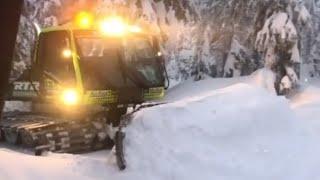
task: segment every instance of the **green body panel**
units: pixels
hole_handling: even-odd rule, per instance
[[[163,98],[165,94],[165,90],[164,87],[160,87],[156,88],[151,88],[147,90],[144,91],[144,95],[143,96],[144,100],[148,101],[153,100],[159,99]]]
[[[107,104],[114,104],[118,102],[118,95],[116,91],[109,90],[106,90],[102,91],[86,91],[84,95],[83,96],[83,101],[82,101],[84,105],[88,105]],[[163,87],[158,87],[160,88],[151,88],[143,91],[143,97],[144,101],[158,100],[164,97],[165,91]]]
[[[86,91],[83,96],[83,101],[81,102],[85,105],[98,105],[109,104],[113,104],[117,103],[118,99],[118,97],[117,92],[110,90],[105,90],[101,91]]]

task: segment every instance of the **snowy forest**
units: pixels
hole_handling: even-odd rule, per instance
[[[13,68],[11,82],[4,87],[3,108],[0,121],[0,179],[47,180],[67,179],[88,180],[112,179],[119,180],[213,180],[320,180],[319,166],[320,157],[320,0],[24,0],[19,25],[18,36],[14,31],[10,54],[15,43],[13,54]],[[88,16],[82,16],[86,26],[80,28],[75,15],[80,12]],[[120,31],[108,34],[104,34],[105,29]],[[139,32],[130,31],[132,27],[141,28]],[[20,11],[16,7],[18,19]],[[38,28],[48,28],[40,32]],[[10,73],[7,70],[6,82]],[[18,22],[8,18],[9,22]],[[1,45],[8,46],[8,42]]]
[[[50,0],[46,1],[38,0],[27,0],[24,7],[15,54],[15,74],[17,74],[31,62],[32,53],[31,51],[36,33],[33,29],[34,22],[46,27],[63,23],[74,14],[77,9],[89,9],[97,13],[111,13],[115,9],[124,8],[128,9],[131,16],[153,25],[162,40],[162,51],[166,58],[166,63],[171,81],[178,83],[190,78],[200,79],[205,75],[213,77],[230,77],[248,75],[267,64],[270,59],[266,53],[276,53],[264,46],[269,46],[266,41],[277,41],[271,37],[284,36],[286,40],[293,43],[292,47],[286,47],[291,54],[291,61],[301,64],[303,76],[318,76],[320,71],[319,67],[320,59],[320,17],[320,1],[316,0],[234,0],[227,1],[223,0],[97,0]]]

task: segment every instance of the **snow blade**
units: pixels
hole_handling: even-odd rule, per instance
[[[122,131],[123,129],[124,128],[130,124],[133,118],[133,114],[143,109],[161,105],[166,104],[168,103],[148,103],[140,106],[130,113],[122,116],[120,122],[119,129],[116,133],[115,138],[115,142],[116,158],[117,164],[119,168],[121,171],[126,169],[126,162],[124,154],[124,143],[125,133]]]
[[[119,166],[119,170],[125,170],[126,166],[126,161],[124,157],[124,151],[123,147],[124,149],[123,142],[125,137],[125,133],[121,131],[118,131],[117,133],[116,131],[115,142],[116,157],[118,168]]]

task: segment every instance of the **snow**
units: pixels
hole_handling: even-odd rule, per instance
[[[240,70],[235,67],[236,66],[235,63],[239,61],[237,56],[241,56],[240,53],[242,49],[244,49],[244,47],[242,47],[238,41],[239,40],[233,39],[231,45],[231,50],[228,54],[228,56],[226,62],[225,69],[225,73],[230,73],[230,70],[233,70],[233,76],[237,77],[242,75],[241,74]]]
[[[287,76],[286,76],[281,80],[280,87],[280,91],[282,91],[286,89],[291,89],[292,88],[292,84],[290,78]]]
[[[32,107],[31,108],[31,103],[29,103],[18,101],[13,101],[9,102],[6,102],[5,105],[4,110],[5,112],[12,111],[21,111],[26,112],[30,111]]]
[[[262,30],[258,32],[256,42],[256,48],[264,57],[265,63],[265,67],[271,69],[276,69],[273,67],[282,66],[285,68],[285,75],[280,74],[282,73],[277,73],[277,75],[280,79],[281,83],[280,88],[280,92],[284,92],[285,89],[289,90],[294,87],[298,86],[298,76],[296,70],[295,72],[294,64],[299,64],[301,61],[300,54],[298,46],[298,35],[297,30],[289,14],[284,12],[275,12],[272,16],[267,19]]]
[[[80,160],[75,161],[75,159],[67,158],[67,156],[53,156],[36,158],[31,155],[27,155],[2,148],[1,147],[0,152],[2,159],[0,162],[0,166],[4,168],[0,169],[1,179],[61,179],[61,177],[69,179],[77,178],[81,178],[81,176],[73,171],[72,172],[72,167],[81,169],[81,166],[75,167]]]
[[[299,166],[293,164],[305,164],[303,154],[307,151],[298,147],[307,147],[311,144],[305,141],[303,131],[299,129],[300,123],[293,117],[287,101],[283,98],[279,98],[259,88],[245,84],[237,84],[227,88],[202,94],[175,102],[171,104],[142,111],[137,114],[134,122],[127,131],[127,158],[129,166],[127,172],[144,172],[146,179],[184,179],[189,180],[197,178],[202,179],[294,179],[301,171]],[[295,172],[289,175],[288,171]]]
[[[148,179],[152,180],[175,179],[192,180],[197,179],[208,180],[212,179],[227,180],[254,180],[258,179],[267,180],[293,180],[320,179],[318,169],[320,162],[320,148],[318,141],[320,137],[320,124],[317,119],[320,115],[320,87],[308,84],[304,84],[298,95],[289,100],[282,97],[278,97],[268,89],[272,75],[267,69],[262,69],[251,76],[226,79],[214,79],[208,78],[202,81],[194,82],[189,81],[178,85],[169,90],[165,101],[171,103],[139,111],[136,115],[132,123],[126,130],[125,150],[128,166],[125,171],[119,172],[116,166],[113,152],[103,151],[80,155],[60,154],[49,153],[43,157],[34,157],[30,152],[12,147],[4,144],[0,145],[0,179],[21,179],[26,180],[43,179],[47,180],[56,179],[74,179],[83,180],[104,179],[129,180]],[[309,81],[314,84],[320,84],[311,80]]]
[[[311,18],[311,14],[309,12],[306,8],[305,6],[297,6],[296,11],[300,12],[299,13],[298,21],[301,23],[305,23],[309,22]]]
[[[292,50],[292,54],[291,61],[296,62],[300,62],[299,49],[298,51],[296,40],[298,36],[296,28],[292,21],[287,13],[280,12],[274,14],[269,18],[266,21],[262,30],[258,33],[256,41],[256,45],[255,45],[258,50],[263,52],[264,51],[268,50],[273,49],[276,43],[280,43],[276,38],[279,36],[281,42],[285,42],[286,41],[291,42],[295,42],[293,47]],[[274,61],[274,57],[272,57],[274,53],[275,52],[267,52],[270,53],[266,55],[266,57],[265,61]]]
[[[275,75],[272,70],[271,70],[267,68],[263,68],[263,69],[258,70],[255,72],[253,74],[250,78],[251,80],[250,82],[255,85],[263,88],[267,90],[271,93],[275,95],[276,93],[274,86],[275,79],[276,79]]]

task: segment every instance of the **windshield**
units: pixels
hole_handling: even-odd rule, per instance
[[[138,37],[122,39],[116,38],[110,38],[95,36],[76,36],[76,38],[82,71],[87,89],[106,89],[106,87],[115,88],[115,89],[129,85],[142,86],[144,88],[160,86],[162,80],[159,65],[156,59],[155,52],[151,44],[147,38],[142,38]]]
[[[131,39],[127,39],[124,43],[124,48],[125,56],[128,61],[138,61],[142,59],[147,59],[154,58],[155,56],[155,54],[150,42],[145,39],[137,38],[129,38]]]
[[[89,37],[83,37],[81,38],[77,38],[78,44],[80,48],[80,56],[83,57],[90,57],[94,56],[97,57],[101,57],[103,56],[103,52],[104,48],[103,40],[99,38]]]
[[[103,57],[105,53],[109,53],[110,51],[114,51],[117,49],[123,48],[125,54],[126,60],[131,61],[137,61],[140,59],[147,59],[154,58],[155,54],[153,49],[149,41],[145,39],[139,38],[133,38],[127,39],[122,42],[119,41],[121,40],[111,39],[107,39],[99,37],[87,37],[83,36],[85,37],[79,37],[78,36],[77,41],[79,48],[79,52],[80,56],[84,58],[91,57]]]
[[[120,40],[110,39],[104,39],[100,37],[78,37],[77,39],[77,43],[79,47],[79,53],[80,57],[84,58],[97,57],[101,57],[106,56],[106,54],[114,53],[119,49],[121,45],[119,41]]]

